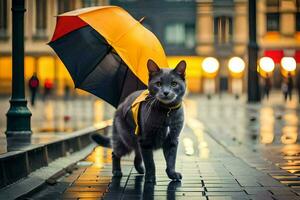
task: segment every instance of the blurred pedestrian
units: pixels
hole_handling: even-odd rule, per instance
[[[31,94],[31,105],[34,106],[36,95],[38,91],[39,85],[39,80],[35,71],[34,73],[29,80],[29,87]]]
[[[297,77],[297,85],[298,95],[298,99],[300,103],[300,72],[298,72]]]
[[[287,101],[288,92],[287,79],[283,79],[281,87],[283,94],[285,102],[286,101]]]
[[[287,81],[287,85],[288,89],[287,90],[287,94],[289,98],[290,102],[292,99],[292,93],[294,85],[292,76],[290,72],[289,71]]]
[[[264,90],[264,94],[263,96],[267,98],[268,100],[269,98],[269,94],[272,86],[271,79],[268,73],[267,72],[265,79]]]
[[[51,79],[47,78],[44,83],[44,98],[42,99],[46,100],[46,99],[51,93],[51,91],[53,87],[53,81],[52,83]]]

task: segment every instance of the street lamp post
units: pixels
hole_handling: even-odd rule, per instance
[[[24,14],[26,10],[24,4],[24,0],[12,0],[12,96],[10,102],[10,107],[7,113],[7,129],[5,133],[7,137],[16,136],[30,136],[32,132],[30,124],[31,113],[27,106],[27,102],[25,98],[24,77]]]
[[[249,34],[248,53],[248,102],[259,102],[260,100],[259,78],[257,71],[257,69],[258,47],[256,39],[256,0],[248,0],[249,6],[248,4],[248,9],[249,17],[248,15],[249,29]]]

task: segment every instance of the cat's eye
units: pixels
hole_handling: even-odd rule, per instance
[[[178,83],[174,81],[172,83],[171,81],[171,86],[174,87],[176,87]]]
[[[159,88],[161,86],[161,82],[156,82],[156,84]]]

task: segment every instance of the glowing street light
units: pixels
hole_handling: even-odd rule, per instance
[[[234,95],[235,93],[236,98],[239,98],[240,94],[242,94],[243,90],[243,83],[242,78],[243,76],[243,72],[245,68],[245,62],[239,57],[233,57],[229,59],[228,66],[232,80],[231,78],[231,90]]]
[[[212,94],[216,91],[216,85],[215,78],[218,72],[219,67],[219,63],[217,59],[213,57],[206,57],[203,61],[202,63],[203,77],[205,77],[205,79],[203,79],[203,90],[206,95],[207,93],[207,97],[210,98]]]
[[[275,63],[274,62],[272,59],[273,58],[267,57],[262,57],[259,61],[259,66],[264,72],[269,73],[273,71],[275,67]]]
[[[292,72],[296,70],[296,62],[294,58],[292,57],[283,57],[281,60],[281,64],[282,68],[288,72]]]
[[[202,64],[202,68],[205,72],[209,74],[216,73],[218,71],[219,67],[219,63],[217,59],[213,57],[208,57],[204,59]]]
[[[239,57],[232,57],[229,61],[228,65],[229,69],[232,73],[236,73],[237,74],[243,72],[245,68],[245,62]]]

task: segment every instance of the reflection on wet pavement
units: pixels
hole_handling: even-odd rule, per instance
[[[89,100],[71,101],[63,102],[49,101],[45,103],[44,112],[42,116],[43,120],[39,127],[38,132],[69,132],[91,126],[102,121],[106,119],[111,118],[111,115],[107,115],[106,107],[108,107],[108,105],[102,101],[98,100],[91,100],[87,99]]]
[[[102,148],[103,147],[98,147],[83,161],[90,164],[85,165],[81,162],[77,164],[78,168],[78,179],[76,179],[68,189],[64,192],[63,197],[64,199],[85,198],[94,198],[101,197],[106,190],[110,182],[111,176],[111,172],[104,168],[104,166],[111,163],[111,150]],[[63,180],[64,182],[67,180]]]
[[[105,127],[109,127],[112,125],[112,120],[107,120],[105,121],[101,121],[86,128],[78,130],[79,131],[72,132],[72,134],[67,134],[64,132],[52,132],[36,133],[29,137],[8,137],[7,138],[5,134],[0,134],[0,155],[3,154],[14,151],[17,152],[21,152],[36,148],[42,147],[42,146],[57,142],[59,143],[63,140],[65,141],[75,137],[75,139],[79,135],[83,135],[89,133],[97,131],[103,131],[105,132],[109,130],[109,128],[106,131]],[[87,138],[89,143],[90,139],[88,138]],[[70,153],[74,152],[73,151],[73,150],[69,152]],[[74,145],[77,145],[76,141]],[[100,156],[99,159],[101,158]]]
[[[236,101],[225,99],[209,100],[202,98],[198,98],[194,97],[187,100],[189,106],[194,107],[188,111],[196,113],[196,117],[206,126],[219,131],[219,134],[230,136],[230,139],[237,140],[240,144],[253,145],[257,145],[258,147],[262,144],[277,145],[285,145],[297,143],[297,138],[299,130],[299,110],[297,107],[285,106],[281,106],[269,104],[255,105],[251,105],[247,104],[243,101]]]
[[[33,133],[48,132],[70,132],[74,131],[91,126],[104,120],[112,118],[114,110],[112,107],[103,101],[93,97],[81,97],[77,99],[68,100],[60,99],[55,99],[43,101],[38,101],[35,107],[28,106],[32,113],[32,127]],[[1,107],[0,116],[0,131],[3,132],[5,131],[6,121],[5,115],[8,109],[9,104],[4,99],[0,99],[0,109]]]
[[[182,182],[172,182],[166,175],[165,171],[166,165],[161,151],[155,151],[154,156],[156,168],[156,185],[144,184],[144,177],[136,172],[133,166],[133,155],[122,158],[123,178],[112,178],[111,151],[98,146],[89,157],[77,165],[78,169],[69,176],[60,181],[65,182],[71,182],[62,195],[64,199],[106,199],[110,200],[121,199],[133,200],[138,199],[166,199],[170,200],[177,199],[206,199],[299,199],[299,192],[295,192],[299,186],[300,167],[300,149],[298,144],[286,144],[281,142],[282,126],[297,126],[298,120],[290,122],[291,116],[286,117],[282,110],[278,111],[271,106],[249,106],[242,102],[222,101],[217,102],[194,98],[188,98],[186,102],[186,125],[180,137],[176,168],[183,176]],[[234,150],[238,151],[245,159],[252,158],[248,163],[243,161],[240,157],[236,156]],[[262,132],[269,134],[270,138],[265,135],[261,137]],[[287,113],[291,114],[293,110],[289,108]],[[288,170],[294,170],[292,175]],[[274,178],[291,187],[282,184]],[[265,158],[260,160],[260,155]],[[261,128],[261,124],[266,125]],[[270,162],[265,162],[267,158]]]
[[[133,168],[132,163],[132,156],[122,159],[122,164],[123,178],[111,177],[111,150],[105,149],[101,147],[97,147],[89,157],[83,161],[79,162],[78,167],[79,174],[75,181],[67,188],[63,194],[63,199],[80,199],[84,198],[107,199],[113,200],[118,199],[128,199],[132,200],[137,199],[143,199],[147,200],[164,199],[173,200],[188,197],[188,198],[205,199],[204,192],[203,182],[200,177],[199,169],[196,168],[197,162],[194,157],[179,161],[178,167],[185,176],[185,181],[181,182],[175,182],[170,180],[165,173],[165,163],[160,160],[156,161],[157,171],[157,181],[156,185],[147,183],[144,183],[144,175],[137,174]],[[202,166],[202,173],[208,173],[212,175],[214,170]],[[69,178],[65,178],[62,182],[66,182]],[[99,160],[99,155],[102,158]],[[75,175],[78,172],[74,172]]]
[[[274,139],[274,124],[275,126],[274,112],[272,108],[268,107],[264,108],[261,108],[260,113],[260,134],[260,143],[265,144],[272,144]]]
[[[231,151],[239,156],[243,159],[256,164],[257,168],[260,169],[262,164],[257,164],[261,162],[258,157],[269,161],[274,164],[274,169],[265,169],[270,175],[284,183],[295,188],[300,188],[300,146],[298,141],[299,127],[299,109],[296,101],[290,102],[286,104],[282,103],[276,103],[276,101],[263,102],[262,104],[246,104],[244,100],[235,100],[228,98],[208,100],[200,97],[192,97],[188,99],[188,103],[191,109],[189,110],[197,113],[196,118],[203,124],[205,131],[218,140]],[[255,162],[255,156],[257,156],[257,160]]]

